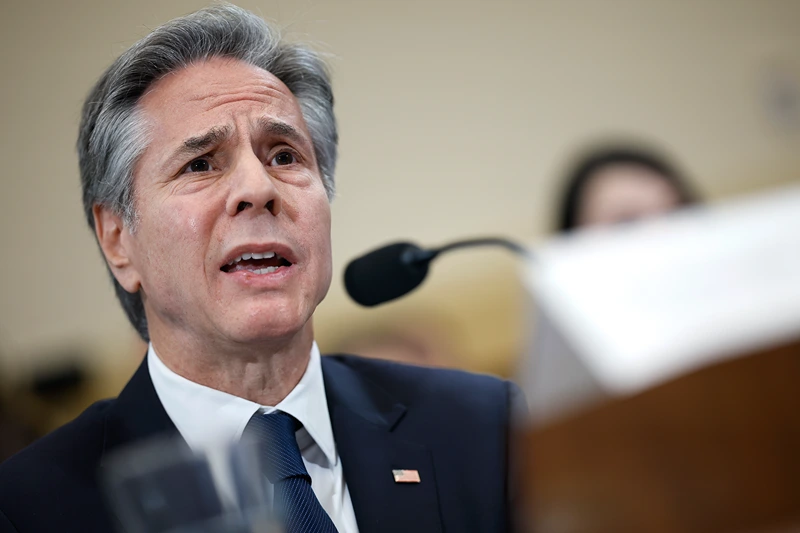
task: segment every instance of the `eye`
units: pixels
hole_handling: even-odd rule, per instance
[[[186,168],[186,172],[206,172],[212,169],[209,161],[205,158],[198,158],[189,163],[189,164]]]
[[[281,166],[290,165],[296,162],[295,156],[292,152],[286,151],[282,151],[275,155],[270,163],[272,165]]]

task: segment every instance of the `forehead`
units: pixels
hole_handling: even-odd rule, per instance
[[[238,115],[245,114],[253,118],[268,116],[286,122],[307,134],[305,123],[297,100],[288,88],[276,76],[265,70],[238,60],[226,58],[214,58],[196,63],[172,73],[153,83],[139,101],[139,107],[153,134],[171,136],[197,134],[204,128],[223,125],[233,121]]]
[[[594,173],[587,182],[587,193],[601,194],[613,196],[621,193],[660,194],[676,194],[675,188],[666,176],[648,167],[633,163],[615,163],[603,167]]]

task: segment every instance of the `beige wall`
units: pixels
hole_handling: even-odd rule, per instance
[[[501,252],[465,252],[441,260],[424,289],[401,302],[371,311],[356,308],[344,296],[339,273],[348,259],[366,249],[399,237],[434,245],[460,236],[497,233],[525,239],[541,237],[549,229],[558,174],[572,149],[607,132],[642,138],[662,144],[683,162],[707,197],[714,199],[797,179],[800,174],[800,126],[797,119],[773,122],[768,92],[780,77],[800,86],[800,2],[794,0],[532,1],[479,2],[318,0],[245,2],[239,3],[287,26],[293,36],[316,41],[332,55],[341,139],[338,198],[333,205],[335,282],[316,319],[322,350],[336,348],[348,331],[392,324],[441,324],[444,344],[470,369],[503,370],[520,343],[519,292],[513,278],[516,264]],[[204,1],[54,1],[5,2],[0,24],[2,59],[2,181],[0,187],[0,363],[7,376],[23,372],[65,346],[82,346],[107,358],[133,348],[135,337],[118,308],[95,245],[83,221],[74,144],[82,99],[95,79],[116,55],[160,22],[202,6]]]

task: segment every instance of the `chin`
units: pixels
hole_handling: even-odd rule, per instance
[[[256,316],[244,321],[229,329],[229,335],[232,340],[245,344],[268,343],[283,340],[290,340],[302,332],[311,325],[310,320],[304,320],[298,317],[291,318],[284,315],[278,321],[273,313],[271,316],[262,317]]]
[[[271,298],[252,299],[226,315],[222,315],[225,319],[224,323],[219,324],[219,330],[226,332],[228,337],[233,341],[246,344],[268,343],[278,341],[290,341],[295,337],[301,337],[305,334],[312,338],[312,316],[316,306],[307,298]]]

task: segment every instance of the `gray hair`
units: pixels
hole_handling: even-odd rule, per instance
[[[282,81],[297,99],[311,136],[318,165],[329,200],[333,197],[338,137],[333,108],[333,96],[329,72],[320,54],[303,45],[286,42],[275,28],[254,14],[230,4],[212,6],[167,22],[125,51],[101,76],[84,103],[77,145],[85,213],[89,226],[94,229],[93,205],[101,205],[120,215],[133,232],[136,226],[136,210],[133,187],[133,168],[148,144],[147,131],[138,111],[138,102],[150,85],[164,76],[194,63],[216,57],[234,58],[264,69]],[[150,340],[141,293],[128,293],[111,274],[116,293],[129,320],[144,340]]]

